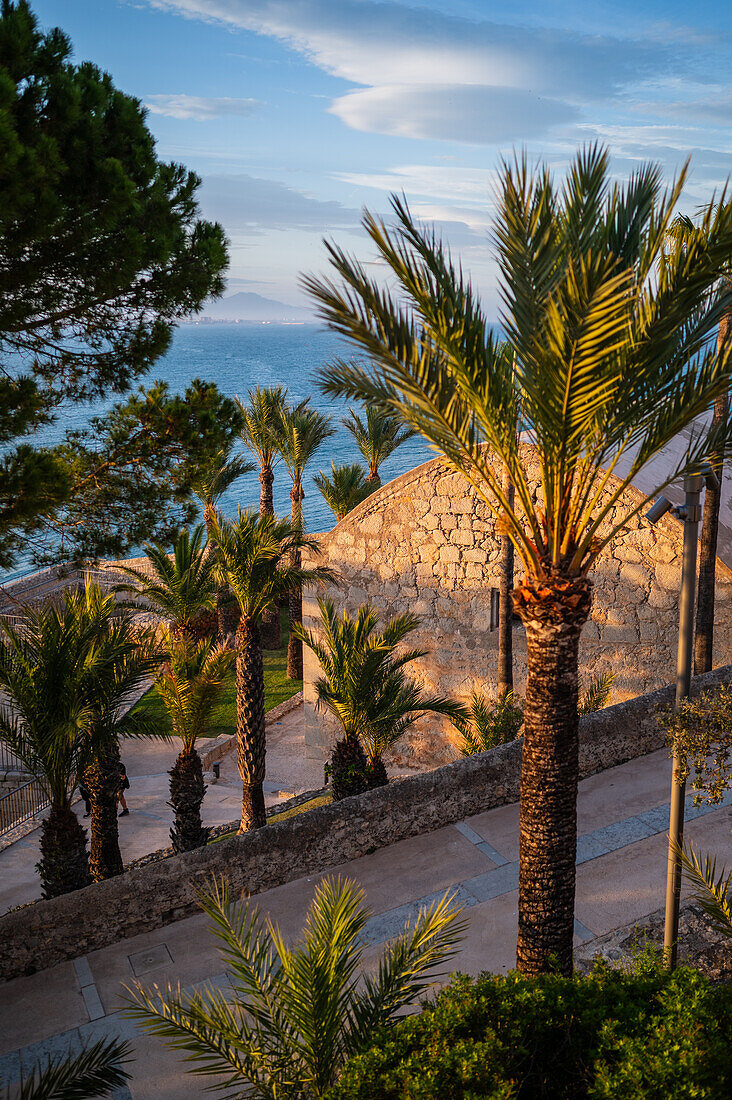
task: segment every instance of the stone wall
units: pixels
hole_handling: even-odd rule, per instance
[[[255,894],[300,877],[322,871],[408,837],[428,832],[519,798],[522,742],[517,741],[433,771],[401,780],[371,792],[322,807],[241,836],[132,871],[74,893],[29,905],[0,917],[0,981],[30,973],[179,919],[197,910],[196,888],[209,883],[212,875],[224,875],[235,894]],[[580,770],[582,778],[655,750],[663,745],[663,735],[654,718],[657,705],[672,703],[674,688],[670,687],[609,708],[580,721]],[[732,681],[732,665],[695,679],[694,691]]]
[[[412,666],[416,678],[428,688],[467,699],[475,688],[495,693],[498,632],[491,620],[491,589],[498,590],[500,548],[491,511],[461,474],[454,473],[443,459],[434,459],[381,488],[320,539],[321,562],[337,570],[346,582],[343,588],[329,590],[338,607],[353,614],[367,598],[385,615],[410,611],[421,617],[421,625],[409,641],[430,653]],[[680,523],[668,515],[654,528],[636,515],[621,535],[610,541],[593,571],[594,594],[591,618],[583,631],[580,654],[581,672],[585,680],[608,670],[616,675],[610,702],[621,701],[654,689],[674,677],[683,532]],[[447,720],[426,720],[416,724],[399,745],[395,762],[413,766],[433,766],[456,758],[459,736]],[[331,720],[315,711],[314,682],[320,672],[316,658],[306,649],[304,689],[307,755],[322,759],[327,753],[335,728]],[[714,666],[732,661],[732,571],[718,562]],[[516,621],[513,635],[516,691],[522,694],[527,676],[524,627]],[[608,519],[629,512],[643,500],[635,489],[628,489]],[[317,628],[316,592],[305,592],[303,614],[305,626]],[[534,448],[524,447],[524,465],[538,495],[538,467]]]

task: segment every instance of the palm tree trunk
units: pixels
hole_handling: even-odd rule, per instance
[[[717,547],[719,516],[722,490],[723,462],[723,452],[710,457],[711,463],[719,481],[719,488],[707,487],[705,494],[701,537],[700,541],[694,662],[695,675],[710,671],[713,666],[713,646]],[[714,401],[713,423],[725,423],[729,414],[729,398],[726,393]],[[732,314],[726,314],[719,323],[717,347],[720,352],[726,341],[732,339]]]
[[[279,609],[263,612],[261,624],[263,648],[267,650],[278,650],[282,647],[281,624]],[[266,465],[261,468],[259,477],[261,489],[260,494],[260,516],[274,515],[273,494],[273,487],[274,475],[271,466]]]
[[[257,621],[242,615],[237,632],[236,677],[237,701],[237,753],[239,770],[243,786],[240,832],[245,832],[266,825],[265,805],[262,786],[265,776],[265,756],[266,752],[263,661],[260,631]]]
[[[553,969],[568,977],[572,974],[577,820],[576,804],[579,766],[578,755],[578,648],[582,627],[590,611],[591,587],[585,577],[566,582],[559,579],[534,586],[525,582],[518,591],[517,607],[526,627],[528,662],[520,800],[520,850],[517,967],[523,974],[536,975]]]
[[[508,534],[502,534],[501,539],[501,554],[499,568],[499,588],[498,689],[499,698],[513,690],[513,603],[512,594],[514,583],[514,545]],[[510,507],[513,508],[514,498],[514,488],[508,469],[504,468],[502,489]]]
[[[175,822],[170,831],[172,844],[175,852],[189,851],[205,845],[208,839],[209,830],[201,825],[201,806],[206,788],[203,778],[201,759],[194,747],[189,751],[182,750],[170,771],[170,805],[175,814]]]
[[[92,880],[98,882],[121,874],[124,869],[119,843],[119,835],[117,813],[117,793],[119,786],[119,767],[120,757],[117,743],[105,750],[85,771],[84,778],[90,797],[91,814],[90,821],[91,827],[89,864]]]
[[[90,883],[89,865],[86,847],[87,834],[70,806],[52,805],[47,818],[42,822],[40,845],[41,858],[36,866],[41,880],[43,899],[49,899],[82,888]]]
[[[303,680],[303,652],[302,641],[294,636],[293,625],[302,623],[302,590],[299,586],[289,594],[289,631],[286,675],[289,680]],[[292,528],[296,529],[302,526],[302,504],[305,494],[299,481],[293,487],[291,492],[292,508]],[[299,567],[301,563],[301,555],[298,550],[294,556],[293,565]]]
[[[378,471],[374,471],[369,473],[365,480],[366,484],[370,486],[370,491],[374,492],[380,488],[382,483]]]

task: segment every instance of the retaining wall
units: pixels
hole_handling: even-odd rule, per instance
[[[518,800],[522,745],[520,740],[432,771],[391,783],[386,787],[309,811],[285,821],[127,873],[113,879],[55,899],[38,902],[0,917],[0,941],[3,945],[0,979],[4,980],[41,969],[185,917],[197,909],[196,887],[202,887],[215,875],[225,875],[236,894],[255,894],[308,874],[320,872],[410,836],[428,832],[499,805]],[[654,716],[657,705],[672,703],[675,689],[669,687],[612,707],[580,720],[580,769],[582,778],[660,748],[664,739]],[[694,690],[732,681],[732,665],[695,679]]]

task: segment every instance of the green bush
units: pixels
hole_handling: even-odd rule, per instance
[[[510,1100],[579,1100],[669,1100],[721,1100],[732,1095],[732,988],[715,987],[695,971],[683,967],[668,975],[652,959],[642,958],[629,974],[598,963],[590,976],[567,979],[549,974],[531,980],[513,972],[505,976],[483,975],[476,981],[460,975],[421,1012],[376,1035],[371,1049],[351,1061],[329,1096],[333,1100]]]

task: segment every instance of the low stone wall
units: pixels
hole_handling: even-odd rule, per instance
[[[203,770],[210,771],[213,763],[219,761],[230,752],[236,745],[236,733],[232,734],[222,734],[211,743],[206,750],[200,753]],[[287,714],[303,705],[303,692],[299,692],[272,708],[265,716],[265,724],[267,728],[278,721]]]
[[[196,891],[216,875],[225,876],[235,894],[255,894],[308,874],[317,873],[408,837],[428,832],[497,806],[518,800],[523,742],[519,740],[435,770],[401,780],[365,794],[320,807],[280,823],[136,870],[77,892],[21,908],[0,917],[0,941],[3,945],[0,980],[30,973],[185,917],[198,909]],[[673,702],[674,687],[670,686],[609,708],[580,720],[580,769],[582,778],[661,748],[665,739],[654,717],[657,706]],[[695,679],[694,691],[732,681],[732,665]]]

